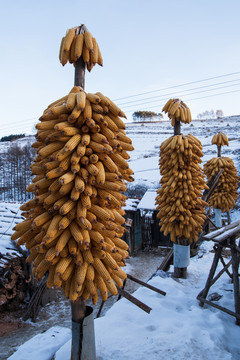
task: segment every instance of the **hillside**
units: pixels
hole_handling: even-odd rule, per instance
[[[143,186],[147,188],[157,188],[160,178],[158,166],[159,152],[159,148],[161,143],[173,134],[173,129],[168,120],[163,122],[126,123],[126,133],[132,140],[135,150],[130,153],[130,167],[134,170],[134,174],[135,181],[129,187]],[[226,117],[220,119],[198,120],[194,120],[189,124],[182,125],[182,133],[186,134],[190,133],[197,137],[202,142],[204,155],[203,159],[203,163],[216,154],[216,146],[211,144],[212,136],[219,131],[223,131],[228,137],[230,141],[229,148],[225,147],[222,152],[223,155],[231,157],[238,169],[240,166],[240,149],[239,145],[240,141],[239,125],[240,119],[240,115],[236,116]],[[30,136],[11,142],[6,142],[0,143],[0,154],[7,152],[8,148],[14,144],[22,147],[35,141],[34,136]]]

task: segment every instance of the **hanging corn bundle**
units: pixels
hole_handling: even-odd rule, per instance
[[[183,123],[190,123],[192,119],[190,110],[184,102],[179,99],[169,99],[169,100],[165,105],[162,110],[163,111],[168,114],[168,116],[171,120],[171,125],[174,126],[177,120]]]
[[[84,25],[79,26],[81,27],[75,27],[67,30],[66,35],[62,39],[60,47],[59,56],[60,63],[64,66],[68,62],[75,65],[76,61],[82,56],[85,64],[89,72],[91,71],[93,67],[97,64],[101,66],[103,65],[103,61],[99,46],[96,40]]]
[[[160,231],[163,231],[165,236],[170,233],[172,241],[179,244],[186,239],[191,243],[197,241],[205,219],[205,211],[203,207],[207,205],[201,198],[203,189],[207,188],[202,170],[199,164],[202,162],[201,158],[203,155],[201,142],[191,134],[187,135],[178,134],[169,138],[160,145],[160,158],[159,163],[161,178],[160,182],[161,186],[157,192],[156,202],[158,213]],[[183,102],[178,99],[174,100],[170,99],[162,110],[168,113],[172,120],[172,124],[176,126],[176,122],[190,122],[191,116],[190,111]]]
[[[207,163],[204,164],[204,172],[208,180],[222,169],[223,171],[220,177],[219,183],[213,194],[209,200],[209,205],[216,209],[219,209],[223,212],[229,212],[229,210],[234,208],[238,195],[237,190],[239,178],[237,174],[237,171],[235,166],[233,160],[227,157],[220,157],[210,159]],[[229,145],[227,136],[224,133],[220,132],[213,136],[212,143],[217,145],[219,148],[223,145]]]
[[[74,301],[81,296],[85,299],[92,298],[94,304],[97,300],[99,291],[103,300],[107,299],[109,291],[116,296],[117,290],[116,285],[121,287],[126,275],[121,268],[128,257],[128,246],[121,238],[124,232],[124,211],[121,207],[125,204],[126,196],[121,193],[127,190],[125,181],[132,181],[132,172],[127,162],[129,158],[127,151],[134,150],[130,140],[125,133],[125,125],[120,117],[125,117],[124,113],[108,98],[99,92],[95,94],[87,93],[80,88],[75,86],[68,95],[48,106],[37,125],[36,141],[32,146],[37,149],[37,155],[31,167],[32,172],[35,176],[32,183],[28,186],[27,191],[34,193],[35,197],[20,207],[26,219],[16,226],[12,239],[17,241],[18,245],[25,245],[30,252],[26,262],[33,262],[33,272],[39,280],[48,271],[47,287],[62,287],[67,297]]]

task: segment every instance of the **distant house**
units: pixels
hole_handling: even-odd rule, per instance
[[[126,223],[125,222],[126,231],[124,235],[123,240],[124,240],[128,243],[130,250],[131,253],[135,251],[140,250],[142,247],[141,226],[141,217],[140,212],[137,207],[139,202],[139,199],[134,198],[130,198],[126,200],[126,204],[125,208],[124,206]]]
[[[158,225],[159,221],[157,217],[156,217],[158,212],[156,209],[155,201],[157,194],[156,189],[150,189],[146,191],[146,192],[139,203],[137,207],[141,214],[142,232],[142,248],[151,248],[161,246],[171,246],[170,236],[164,236],[162,232],[161,233]]]

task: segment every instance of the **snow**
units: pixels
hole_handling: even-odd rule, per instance
[[[166,297],[141,286],[133,295],[153,309],[149,315],[123,298],[112,306],[105,316],[94,320],[97,360],[143,360],[147,359],[156,360],[162,359],[181,360],[186,359],[197,360],[201,359],[206,360],[225,360],[240,359],[240,346],[239,341],[240,327],[235,324],[235,318],[212,307],[208,306],[200,307],[196,298],[199,292],[204,288],[213,258],[213,242],[209,241],[202,244],[198,255],[191,259],[187,279],[175,279],[171,276],[173,268],[168,272],[159,271],[148,283],[166,292]],[[216,292],[222,296],[217,303],[234,311],[233,286],[228,276],[225,272],[211,288],[209,294]],[[41,353],[33,352],[35,347],[40,348],[34,338],[20,347],[16,353],[9,358],[21,360],[20,354],[24,345],[24,355],[32,352],[34,360],[40,360],[51,359],[53,342],[51,337],[46,333],[44,347]],[[63,347],[59,346],[54,360],[70,360],[71,346],[71,340],[68,336]],[[219,270],[223,267],[220,263]],[[62,328],[64,333],[67,328]],[[49,357],[44,353],[49,352]],[[24,360],[29,359],[25,356]]]
[[[143,196],[141,200],[138,205],[138,209],[149,210],[150,210],[154,211],[156,208],[155,201],[157,194],[156,190],[152,189],[148,189],[148,190]]]
[[[14,203],[0,202],[0,253],[5,254],[9,252],[8,248],[13,248],[13,245],[10,238],[14,231],[12,229],[16,224],[20,222],[24,219],[21,215],[21,211],[20,208],[21,204],[17,203]]]
[[[32,338],[24,344],[12,355],[7,359],[12,360],[51,360],[57,350],[60,347],[70,339],[71,335],[71,330],[67,328],[56,326],[54,326],[47,331],[42,334],[39,334]]]
[[[133,295],[153,309],[149,314],[144,312],[123,298],[114,304],[104,317],[95,319],[96,349],[98,360],[129,360],[161,359],[180,360],[187,359],[196,360],[200,359],[207,360],[240,360],[240,346],[239,342],[240,328],[235,325],[235,319],[229,315],[207,305],[201,308],[196,297],[205,285],[213,258],[212,250],[214,242],[205,240],[197,257],[192,258],[189,266],[187,279],[176,280],[172,277],[173,267],[166,273],[161,271],[149,281],[150,284],[167,292],[165,297],[141,286]],[[134,177],[135,181],[129,185],[135,187],[139,185],[150,189],[146,198],[142,200],[138,207],[153,207],[160,178],[158,165],[160,144],[173,134],[173,129],[167,121],[157,123],[143,124],[127,124],[126,131],[128,136],[132,139],[135,150],[130,153],[131,159],[128,163],[135,173]],[[182,125],[182,133],[186,134],[191,133],[202,142],[204,155],[202,165],[211,158],[216,156],[216,146],[211,145],[212,136],[219,131],[223,131],[229,138],[230,146],[222,148],[222,155],[231,157],[238,170],[240,165],[239,132],[239,125],[240,115],[219,120],[195,120],[190,124]],[[38,360],[51,359],[56,351],[55,360],[70,360],[71,341],[70,329],[61,327],[57,330],[53,327],[47,332],[40,334],[43,338],[33,338],[21,346],[9,359],[27,360],[26,354],[30,354],[31,359]],[[6,247],[12,247],[10,239],[13,225],[21,220],[19,208],[20,204],[0,203],[0,252],[6,253]],[[233,286],[225,272],[210,290],[210,294],[216,292],[222,296],[217,303],[234,311]],[[231,222],[240,220],[240,212],[235,209],[231,214]],[[132,199],[127,202],[126,209],[136,209],[137,203]],[[0,150],[7,150],[9,144],[3,143]],[[223,267],[219,263],[219,271]],[[59,331],[59,337],[54,331]],[[28,139],[21,140],[22,144]],[[53,341],[53,332],[55,336]]]
[[[129,197],[126,201],[126,205],[122,208],[126,211],[128,211],[133,210],[131,211],[137,210],[137,208],[139,201],[138,199],[130,198]]]

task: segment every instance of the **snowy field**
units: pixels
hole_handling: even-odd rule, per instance
[[[189,359],[194,360],[235,360],[240,359],[240,345],[239,341],[240,327],[236,325],[234,318],[218,310],[208,306],[200,307],[196,298],[198,294],[204,287],[212,261],[213,254],[210,250],[214,247],[212,242],[204,242],[197,257],[192,258],[188,271],[189,275],[187,279],[175,280],[171,277],[173,269],[168,272],[159,272],[148,283],[165,291],[168,294],[164,297],[141,286],[133,295],[153,309],[149,315],[125,299],[122,299],[113,305],[106,315],[94,320],[97,360],[143,360],[147,359],[156,360],[162,359],[181,360]],[[8,360],[51,360],[55,353],[54,360],[70,360],[71,336],[69,328],[63,327],[54,327],[47,332],[37,335],[24,344],[11,356]],[[233,286],[225,273],[210,290],[209,296],[216,291],[222,298],[216,303],[234,310],[233,299]]]
[[[129,186],[144,185],[149,188],[157,188],[159,183],[160,177],[158,164],[159,158],[159,152],[160,144],[169,137],[173,135],[173,128],[167,120],[159,123],[144,123],[146,124],[137,123],[127,124],[126,130],[127,134],[132,140],[135,150],[129,153],[131,157],[129,163],[135,174],[134,175],[135,181]],[[188,134],[190,133],[198,138],[201,142],[203,146],[203,164],[211,158],[217,155],[216,145],[211,145],[212,136],[219,131],[225,132],[230,141],[229,147],[223,146],[221,155],[231,157],[238,169],[240,166],[240,137],[239,126],[240,116],[234,116],[221,119],[199,120],[194,120],[189,124],[183,124],[180,131],[184,134]]]
[[[150,284],[167,292],[166,298],[145,288],[140,287],[133,295],[152,308],[151,314],[147,314],[123,298],[112,306],[106,315],[95,320],[97,360],[140,360],[151,359],[182,360],[187,359],[196,360],[200,359],[211,360],[219,359],[226,360],[240,360],[240,346],[239,341],[240,327],[236,326],[234,318],[216,309],[206,306],[200,308],[196,297],[205,284],[213,257],[211,250],[213,246],[213,242],[204,242],[197,257],[192,258],[188,269],[189,275],[186,280],[175,280],[171,277],[173,269],[166,273],[162,272],[150,280]],[[130,186],[143,185],[149,188],[157,189],[160,178],[158,164],[160,143],[173,134],[173,129],[167,121],[153,124],[128,124],[126,130],[128,136],[132,139],[135,150],[131,154],[130,166],[135,172],[135,181]],[[219,131],[225,132],[230,141],[230,146],[223,148],[222,155],[232,158],[240,174],[240,138],[239,125],[240,115],[219,120],[195,121],[182,127],[182,134],[191,133],[202,142],[204,155],[203,163],[216,155],[216,146],[211,144],[212,136]],[[63,327],[54,327],[23,344],[9,359],[14,360],[51,360],[56,352],[55,360],[70,360],[70,342],[71,332],[69,328]],[[5,253],[11,244],[9,240],[14,224],[21,220],[19,204],[0,203],[0,252]],[[225,273],[211,289],[210,294],[216,292],[222,296],[218,304],[233,310],[233,287]],[[231,213],[231,220],[234,221],[240,218],[240,212],[236,210]],[[8,144],[0,144],[0,151],[7,148]]]

